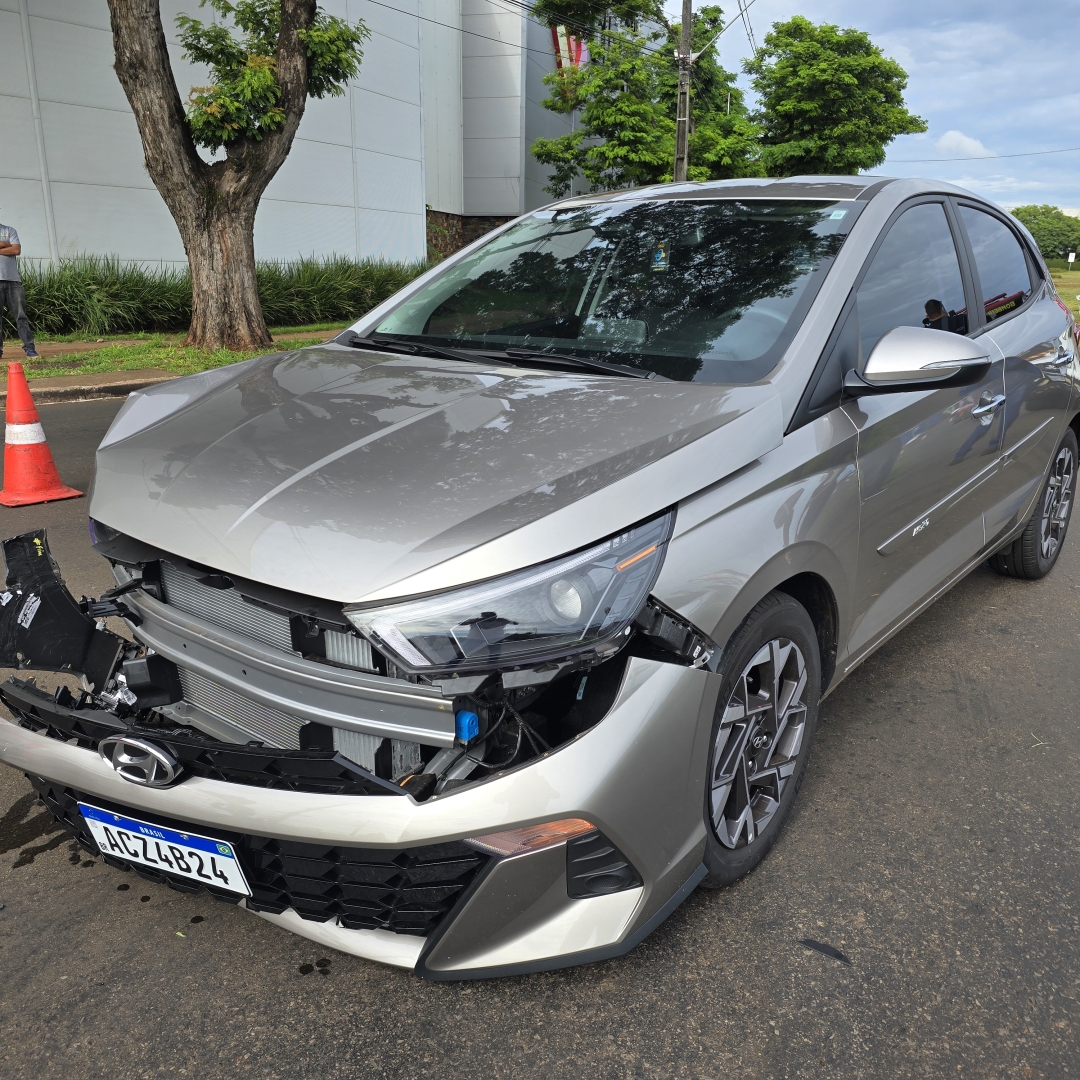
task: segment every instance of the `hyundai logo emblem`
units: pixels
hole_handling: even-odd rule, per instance
[[[144,739],[127,736],[112,736],[100,741],[98,748],[101,758],[124,779],[138,785],[159,788],[165,787],[174,781],[181,771],[181,766],[168,751]]]

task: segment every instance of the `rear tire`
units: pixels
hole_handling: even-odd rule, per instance
[[[1000,574],[1022,579],[1037,580],[1047,575],[1056,563],[1069,526],[1075,486],[1078,449],[1076,433],[1069,427],[1062,439],[1052,461],[1050,471],[1032,515],[1019,538],[988,559],[989,565]]]
[[[708,875],[701,884],[713,888],[730,885],[754,869],[770,850],[783,827],[805,775],[817,722],[821,683],[819,647],[815,628],[805,609],[787,594],[774,590],[752,610],[727,647],[717,713],[714,720],[706,790],[705,818],[707,839],[704,860]]]

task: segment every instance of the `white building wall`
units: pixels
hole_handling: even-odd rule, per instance
[[[91,252],[139,262],[184,262],[183,248],[173,221],[144,169],[137,128],[115,74],[106,0],[0,0],[0,41],[5,46],[0,75],[0,219],[18,228],[27,258]],[[344,97],[310,101],[290,156],[266,192],[256,220],[255,251],[260,259],[288,259],[303,255],[419,259],[426,254],[421,96],[419,0],[394,0],[397,11],[365,0],[322,0],[331,13],[364,20],[372,31],[359,78]],[[205,74],[182,62],[175,40],[173,18],[180,10],[198,10],[193,0],[162,0],[162,12],[180,94],[207,81]],[[40,125],[36,125],[30,71],[34,71]]]
[[[527,52],[525,98],[525,126],[527,147],[538,137],[556,138],[573,130],[573,117],[558,114],[544,108],[540,102],[549,96],[551,91],[543,81],[544,77],[555,68],[554,49],[550,28],[529,19],[527,23]],[[542,188],[549,182],[550,169],[536,161],[531,152],[527,152],[524,159],[525,209],[531,210],[552,201],[552,196]]]
[[[462,0],[462,43],[464,214],[469,215],[513,216],[525,211],[523,178],[525,152],[523,97],[525,78],[525,53],[526,19],[523,8],[508,0]]]
[[[528,17],[522,4],[509,0],[462,0],[462,40],[464,213],[468,215],[517,215],[552,200],[542,187],[548,182],[548,170],[535,161],[529,149],[538,136],[555,137],[572,130],[573,119],[550,112],[539,104],[549,94],[542,77],[555,68],[554,49],[549,28]]]
[[[421,0],[421,16],[426,201],[432,210],[459,215],[463,215],[462,67],[461,0]]]

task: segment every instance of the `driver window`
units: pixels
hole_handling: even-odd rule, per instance
[[[953,238],[943,205],[939,203],[924,203],[909,209],[896,220],[878,251],[857,293],[860,340],[860,370],[873,347],[883,335],[898,326],[926,327],[965,335],[968,328],[963,282]]]

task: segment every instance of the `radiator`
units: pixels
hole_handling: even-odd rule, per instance
[[[165,561],[161,562],[161,572],[166,602],[182,611],[238,634],[293,653],[291,628],[288,617],[246,601],[235,588],[217,589],[201,583],[193,576]]]
[[[180,667],[179,672],[184,699],[197,707],[222,719],[271,747],[299,749],[298,731],[307,721],[265,706],[193,671]]]

